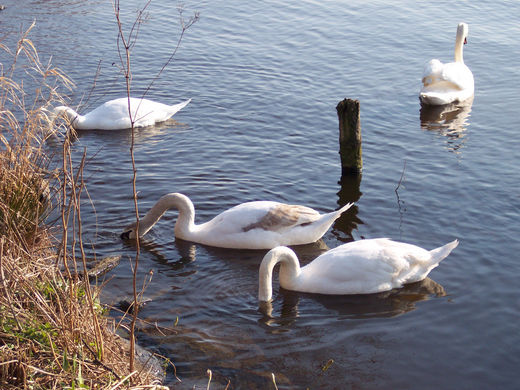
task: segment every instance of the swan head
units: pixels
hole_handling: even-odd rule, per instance
[[[463,22],[462,22],[458,24],[457,31],[457,36],[458,36],[462,37],[461,41],[465,44],[467,43],[467,38],[469,30],[469,28],[467,24]]]
[[[65,106],[59,106],[54,108],[54,114],[58,116],[59,115],[64,116],[72,125],[80,116],[76,111],[69,107]]]
[[[463,47],[467,42],[468,30],[468,24],[462,22],[458,24],[455,45],[455,62],[463,62]]]
[[[192,230],[194,226],[194,218],[195,212],[193,204],[187,196],[179,193],[170,193],[162,196],[150,210],[139,221],[139,229],[137,229],[137,223],[133,223],[124,228],[120,236],[123,239],[135,239],[144,236],[159,220],[165,212],[171,208],[177,208],[179,211],[179,216],[175,225],[175,234],[181,237]]]
[[[121,239],[127,240],[130,239],[135,239],[137,238],[137,234],[136,223],[129,225],[123,229],[123,231],[120,235]]]
[[[153,225],[148,227],[145,222],[141,219],[139,225],[139,233],[138,235],[137,223],[135,222],[130,224],[125,227],[120,235],[121,239],[126,240],[133,240],[143,236],[150,230]]]

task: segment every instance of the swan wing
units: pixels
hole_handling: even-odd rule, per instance
[[[423,76],[422,81],[424,86],[428,86],[436,81],[442,72],[443,63],[437,59],[431,59],[425,66],[423,72]]]
[[[331,294],[361,294],[385,291],[402,285],[406,280],[402,277],[422,263],[427,263],[430,258],[429,252],[417,246],[393,241],[385,238],[356,241],[342,245],[327,252],[302,268],[298,283],[301,291]]]
[[[129,101],[131,109],[135,127],[145,127],[168,119],[189,103],[191,99],[172,106],[157,102],[152,101],[148,99],[130,98],[123,97],[106,102],[84,116],[83,127],[94,129],[96,128],[110,130],[117,129],[130,128],[131,124],[128,107]]]
[[[219,232],[219,234],[224,234],[247,233],[257,229],[270,233],[274,232],[279,233],[294,226],[303,225],[317,220],[320,216],[318,212],[308,207],[289,205],[277,202],[269,201],[255,201],[241,204],[233,207],[223,212],[205,224],[200,225],[201,229],[207,231]]]
[[[428,104],[439,105],[448,104],[457,101],[462,102],[470,98],[474,92],[474,86],[473,75],[467,66],[459,62],[444,64],[440,73],[437,68],[435,73],[431,73],[430,75],[423,77],[423,85],[419,96],[422,103]]]
[[[104,103],[88,113],[84,115],[83,123],[82,124],[84,128],[95,129],[105,129],[110,130],[114,129],[129,128],[131,125],[128,113],[128,100],[125,98],[119,98]]]
[[[474,84],[472,72],[470,70],[463,62],[452,62],[444,64],[436,59],[434,59],[427,63],[424,69],[422,81],[424,89],[443,91],[472,89]]]
[[[298,226],[303,226],[312,223],[320,218],[320,213],[309,207],[298,205],[291,205],[279,203],[269,208],[264,215],[254,222],[244,226],[242,229],[245,232],[255,229],[259,229],[274,232],[286,230]]]
[[[469,89],[469,88],[473,89],[474,82],[472,73],[468,67],[464,63],[460,62],[450,62],[452,63],[445,64],[443,68],[442,67],[441,79],[454,85],[460,90]]]
[[[135,107],[136,111],[135,117],[138,123],[143,123],[143,126],[165,121],[172,117],[176,113],[190,103],[191,99],[182,102],[174,105],[168,105],[146,99],[135,99],[136,101],[132,103],[132,107]]]

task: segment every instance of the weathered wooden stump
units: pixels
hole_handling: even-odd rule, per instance
[[[345,99],[338,103],[336,108],[339,121],[339,138],[340,148],[339,152],[341,160],[342,172],[342,177],[351,176],[357,176],[361,174],[362,170],[362,158],[361,135],[360,117],[359,100]]]

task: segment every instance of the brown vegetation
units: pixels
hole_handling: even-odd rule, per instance
[[[71,87],[71,83],[58,69],[41,64],[34,46],[28,38],[30,27],[20,39],[14,51],[0,44],[0,49],[13,58],[9,69],[1,63],[0,84],[0,389],[55,389],[71,388],[114,389],[127,388],[138,389],[153,388],[158,381],[146,370],[138,367],[131,373],[129,367],[130,356],[125,343],[115,334],[113,321],[105,315],[103,306],[99,302],[99,288],[89,284],[88,279],[77,277],[86,272],[86,263],[81,236],[81,216],[79,199],[84,188],[82,177],[83,162],[73,169],[69,140],[67,127],[57,128],[50,113],[46,108],[61,100],[58,90]],[[58,167],[51,168],[51,162],[45,152],[45,139],[49,136],[58,136],[62,139],[63,151]],[[25,100],[27,95],[22,82],[17,83],[14,76],[20,66],[32,81],[39,80],[30,106]],[[57,214],[59,223],[51,227],[44,224],[50,212]]]

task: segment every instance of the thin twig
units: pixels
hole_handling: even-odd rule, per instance
[[[400,179],[397,186],[394,191],[396,192],[397,195],[398,189],[399,189],[401,184],[404,177],[405,170],[406,166],[406,160],[404,160],[403,170],[402,171]]]
[[[79,189],[77,196],[75,199],[76,203],[76,211],[78,223],[78,232],[79,244],[84,272],[84,279],[85,289],[90,309],[94,323],[94,327],[96,336],[96,342],[101,361],[104,359],[104,347],[103,338],[97,316],[95,312],[93,299],[89,281],[84,248],[82,236],[81,206],[81,193],[84,186],[83,173],[82,175],[86,156],[86,148],[84,151],[80,166],[81,177]]]
[[[110,388],[110,390],[115,390],[124,383],[130,378],[138,373],[136,372],[138,371],[134,371],[132,372],[122,379],[120,381]]]
[[[119,375],[111,368],[107,366],[101,361],[98,358],[96,354],[90,347],[85,340],[82,340],[85,347],[90,351],[93,356],[93,363],[101,366],[105,369],[111,373],[115,376],[117,380],[120,380],[121,379]]]
[[[133,290],[133,306],[132,319],[130,325],[130,371],[134,371],[135,359],[135,327],[138,317],[139,305],[139,301],[143,294],[146,282],[143,282],[143,287],[139,294],[137,290],[137,277],[140,253],[139,224],[140,220],[139,216],[137,184],[137,168],[134,154],[135,144],[135,122],[134,113],[137,113],[140,104],[136,107],[131,107],[131,88],[132,80],[131,51],[137,41],[144,13],[147,8],[150,4],[151,0],[147,1],[142,9],[138,11],[138,15],[133,24],[128,34],[125,36],[121,19],[120,8],[120,0],[113,0],[113,7],[118,28],[117,47],[122,72],[124,73],[126,88],[128,113],[131,126],[131,133],[130,154],[133,174],[132,181],[132,189],[136,223],[136,232],[137,232],[135,257],[133,268],[132,286]],[[182,10],[179,10],[181,18],[182,31],[173,52],[143,93],[141,98],[144,98],[151,88],[154,83],[160,76],[164,70],[173,59],[177,52],[185,32],[198,18],[198,13],[186,23],[182,17]]]
[[[37,368],[22,361],[20,363],[36,372],[46,375],[53,376],[57,377],[61,375],[53,373]]]
[[[199,18],[200,16],[198,12],[195,12],[194,16],[189,19],[186,24],[182,15],[183,10],[180,8],[178,9],[180,16],[180,21],[182,28],[181,33],[174,49],[167,61],[164,64],[157,74],[152,80],[144,92],[142,96],[144,98],[151,88],[156,80],[157,80],[165,69],[171,62],[175,56],[180,46],[182,40],[187,29],[191,27]]]
[[[403,168],[400,179],[396,188],[395,189],[400,217],[399,229],[401,233],[401,229],[403,221],[403,214],[401,206],[403,202],[400,198],[399,193],[398,191],[403,181],[405,172],[406,164],[406,160],[404,160]]]
[[[209,377],[207,386],[206,390],[210,390],[210,386],[212,378],[212,371],[209,369],[207,369],[207,373]]]
[[[5,365],[12,363],[15,363],[20,361],[16,359],[13,360],[6,361],[4,362],[0,362],[0,366]]]
[[[17,326],[19,332],[21,332],[22,328],[15,313],[11,297],[7,287],[5,283],[5,278],[2,264],[4,244],[4,237],[1,237],[0,240],[0,289],[4,291],[8,301],[9,308]]]
[[[278,390],[277,383],[276,385],[275,377],[274,373],[271,373],[273,384],[276,390]]]
[[[125,77],[128,106],[128,113],[131,125],[131,139],[130,152],[133,174],[132,184],[134,207],[136,219],[136,231],[139,232],[139,216],[136,185],[137,177],[137,172],[134,153],[135,139],[135,124],[130,103],[131,93],[131,82],[132,78],[130,56],[130,49],[131,45],[126,38],[124,33],[120,16],[120,5],[119,0],[114,1],[115,16],[117,21],[119,34],[118,35],[118,44],[117,44],[120,60],[125,73]],[[135,325],[137,318],[139,309],[137,287],[137,273],[139,261],[140,249],[139,237],[137,237],[136,244],[135,265],[133,271],[132,285],[133,289],[133,297],[134,307],[132,319],[130,326],[130,371],[134,371],[135,367]],[[123,54],[120,49],[119,40],[123,44],[125,57],[123,60]],[[130,40],[132,37],[133,27],[129,35]]]
[[[164,356],[157,353],[154,353],[154,356],[156,356],[162,359],[168,364],[172,366],[174,370],[174,375],[177,380],[182,383],[182,381],[177,375],[176,367],[174,363],[168,358]]]

